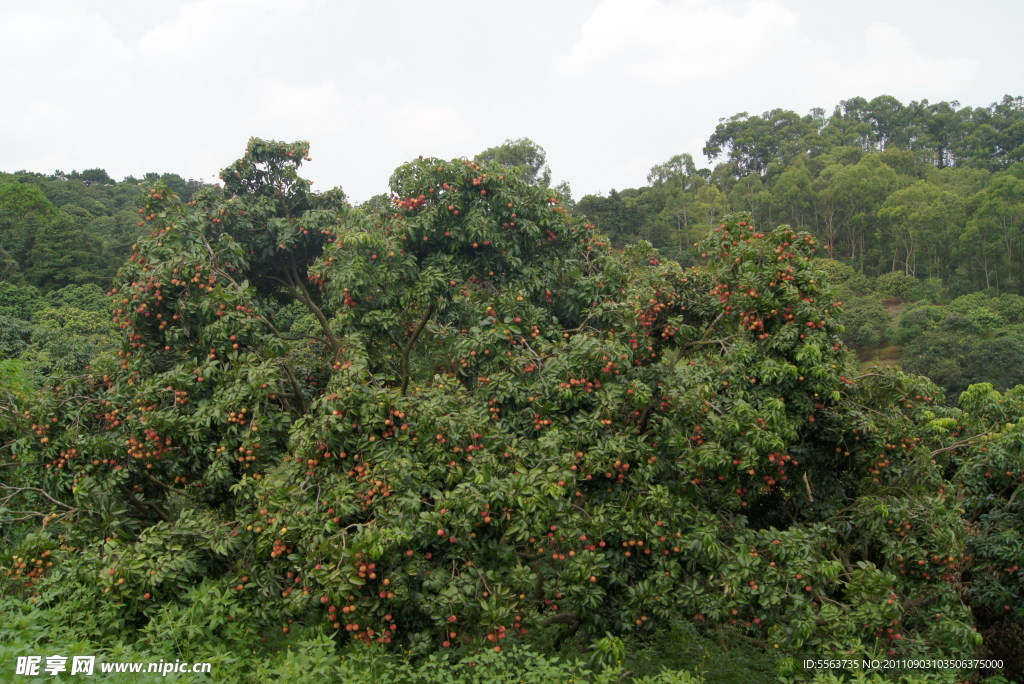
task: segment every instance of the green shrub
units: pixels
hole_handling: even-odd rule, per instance
[[[901,271],[896,271],[883,274],[875,278],[874,291],[883,295],[895,297],[904,300],[909,298],[913,290],[917,285],[917,279]]]

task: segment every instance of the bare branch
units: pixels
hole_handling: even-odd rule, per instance
[[[989,433],[983,433],[985,434],[976,435],[951,445],[932,451],[931,454],[933,457],[942,453],[955,450],[960,448],[974,445],[978,441],[989,437]]]
[[[5,501],[9,500],[19,493],[28,492],[33,492],[39,494],[52,503],[67,510],[76,510],[75,508],[55,499],[42,489],[31,487],[15,487],[3,484],[0,485],[1,490],[13,492],[3,499]]]

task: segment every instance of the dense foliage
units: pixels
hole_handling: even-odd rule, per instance
[[[0,280],[44,290],[70,285],[98,285],[105,288],[126,257],[131,245],[143,232],[137,228],[136,204],[140,184],[163,180],[186,198],[202,185],[195,181],[185,181],[175,174],[146,174],[142,180],[130,177],[116,184],[101,168],[67,174],[59,170],[48,176],[25,172],[0,174]]]
[[[95,355],[116,347],[115,327],[110,320],[111,304],[103,292],[130,252],[132,244],[146,233],[137,206],[142,182],[164,181],[188,199],[201,184],[183,180],[175,174],[147,174],[142,180],[130,177],[116,184],[101,168],[77,172],[56,171],[50,175],[21,172],[10,174],[0,172],[0,364],[10,372],[38,382],[55,373],[80,373]]]
[[[297,172],[307,146],[255,141],[216,188],[149,173],[140,207],[138,178],[116,184],[104,171],[0,176],[0,527],[10,551],[0,557],[13,654],[35,629],[52,631],[105,652],[213,657],[242,679],[351,668],[390,679],[452,667],[470,679],[510,669],[543,679],[578,677],[599,681],[675,667],[675,677],[728,677],[706,655],[726,643],[741,644],[741,660],[794,677],[804,656],[998,657],[1011,678],[1021,665],[1022,396],[1024,358],[1021,288],[1021,99],[1008,97],[987,109],[856,98],[804,117],[783,110],[723,120],[704,151],[721,164],[708,172],[684,154],[652,169],[648,187],[572,202],[566,185],[551,189],[544,151],[526,138],[484,151],[472,161],[418,160],[395,171],[392,193],[352,209],[339,190],[315,195]],[[235,654],[287,644],[296,657],[243,664]],[[108,297],[100,290],[137,242]],[[877,364],[928,375],[943,389]]]
[[[699,169],[689,154],[677,155],[651,169],[648,186],[581,198],[578,207],[619,245],[646,238],[669,257],[693,264],[691,245],[730,212],[749,211],[758,225],[785,223],[812,233],[822,245],[818,255],[835,258],[827,265],[839,299],[845,303],[846,341],[864,361],[894,365],[929,376],[943,387],[951,401],[972,383],[991,382],[1001,391],[1019,384],[1024,355],[1024,341],[1011,295],[1024,295],[1024,165],[1024,106],[1020,97],[1006,97],[988,107],[962,107],[957,103],[901,102],[885,96],[873,99],[855,98],[841,102],[830,116],[817,109],[804,116],[779,108],[755,117],[742,113],[721,121],[704,150],[715,169]],[[954,305],[945,313],[934,308]]]
[[[802,657],[1003,658],[1009,674],[1020,670],[1021,598],[1021,395],[975,385],[956,409],[942,408],[941,391],[926,379],[883,369],[863,374],[843,343],[839,308],[811,235],[785,227],[765,231],[743,215],[726,218],[700,243],[696,266],[684,268],[642,243],[620,251],[540,180],[530,163],[419,159],[395,171],[390,202],[350,208],[339,189],[317,195],[297,173],[308,146],[252,140],[245,157],[223,171],[223,187],[200,189],[186,200],[161,181],[149,186],[140,214],[147,230],[109,292],[120,347],[29,397],[25,378],[4,379],[12,397],[0,417],[5,442],[0,522],[9,549],[1,558],[4,591],[60,632],[99,643],[127,639],[128,647],[225,654],[302,637],[305,650],[363,646],[450,662],[484,647],[530,660],[529,643],[595,648],[597,670],[557,676],[617,673],[623,643],[720,635],[763,653],[780,676],[799,676]],[[35,312],[32,293],[19,290],[11,305]],[[64,289],[67,302],[92,302],[89,292]]]
[[[703,149],[711,161],[722,160],[713,170],[699,169],[690,155],[677,155],[651,169],[648,186],[581,198],[579,207],[618,243],[642,237],[684,260],[690,243],[730,211],[750,211],[759,225],[784,223],[813,232],[833,255],[871,277],[898,271],[921,280],[936,278],[956,296],[984,288],[1024,294],[1022,251],[1024,233],[1024,99],[1007,96],[989,107],[961,107],[955,102],[904,104],[886,95],[869,101],[859,97],[841,102],[829,117],[820,108],[804,116],[779,108],[758,116],[741,113],[722,121]]]

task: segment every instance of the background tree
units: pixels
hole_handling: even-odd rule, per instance
[[[803,117],[789,110],[775,109],[758,116],[751,116],[744,112],[722,120],[704,147],[704,153],[711,162],[723,154],[735,164],[740,177],[751,173],[761,175],[767,172],[771,164],[785,164],[808,153],[811,141],[822,124],[822,112],[817,110]]]
[[[7,267],[5,265],[6,279],[11,280],[21,276],[20,272],[24,270],[27,258],[34,245],[38,234],[61,220],[61,214],[38,188],[25,184],[7,183],[0,186],[0,247],[6,255]]]
[[[475,156],[474,161],[482,165],[498,164],[505,166],[519,169],[525,181],[549,187],[551,179],[551,172],[547,164],[545,150],[530,139],[525,137],[514,140],[508,139],[501,145],[489,148]]]

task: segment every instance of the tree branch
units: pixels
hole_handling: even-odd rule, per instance
[[[553,647],[556,651],[560,648],[562,643],[567,636],[575,636],[579,629],[582,623],[582,619],[574,612],[569,611],[565,613],[549,617],[541,623],[541,627],[546,627],[556,624],[566,624],[569,628],[568,633],[559,634],[555,639]]]
[[[945,452],[952,451],[963,447],[972,446],[976,441],[989,436],[989,433],[985,433],[973,436],[949,446],[938,449],[931,452],[931,456],[935,456]]]
[[[298,404],[298,408],[300,415],[305,415],[309,410],[290,365],[283,357],[281,360],[282,366],[294,392],[294,398]]]
[[[413,332],[408,342],[402,349],[401,364],[401,378],[400,393],[402,397],[406,395],[409,379],[409,355],[414,345],[434,311],[436,302],[431,302],[426,311]]]
[[[699,339],[688,342],[681,348],[669,366],[674,367],[680,360],[699,347],[708,344],[722,344],[724,347],[724,340],[709,340],[710,336],[726,313],[723,310],[705,329],[702,335]]]
[[[291,292],[297,298],[312,312],[319,322],[324,333],[332,349],[336,361],[340,361],[342,356],[341,346],[339,341],[331,329],[328,320],[320,307],[316,305],[305,287],[299,274],[295,272],[294,267],[289,266],[285,271],[289,277],[289,281],[282,281]]]
[[[2,501],[6,502],[19,493],[28,492],[33,492],[41,495],[50,502],[67,510],[76,510],[71,506],[66,504],[55,499],[42,489],[31,487],[15,487],[3,484],[0,484],[0,489],[12,492]]]
[[[122,492],[135,507],[138,511],[149,510],[155,512],[159,518],[165,522],[171,522],[170,516],[156,503],[139,499],[127,486],[121,484],[120,488]]]
[[[738,638],[769,652],[773,649],[770,644],[760,639],[743,634],[739,632],[733,632],[728,636]]]

